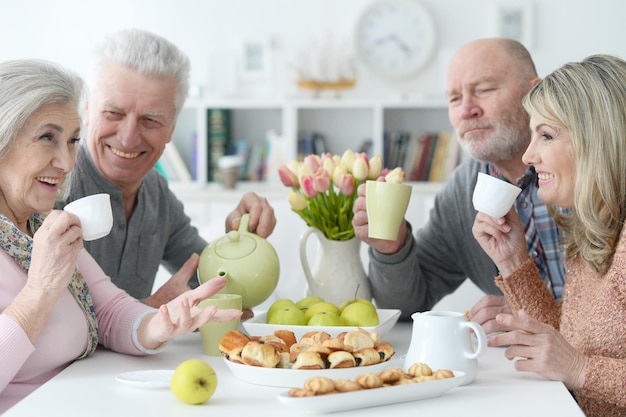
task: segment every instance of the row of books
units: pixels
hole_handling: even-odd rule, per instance
[[[384,166],[391,168],[400,166],[406,174],[406,179],[410,181],[424,181],[439,182],[447,180],[448,176],[460,162],[461,156],[459,145],[454,135],[447,131],[435,132],[429,132],[425,131],[419,132],[394,131],[384,133]]]

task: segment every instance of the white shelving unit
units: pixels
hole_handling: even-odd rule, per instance
[[[301,99],[267,100],[229,99],[225,100],[188,100],[180,115],[174,137],[174,142],[188,165],[192,166],[193,147],[196,146],[197,183],[204,185],[207,181],[207,109],[214,108],[231,109],[231,136],[233,140],[244,139],[250,142],[263,142],[268,131],[272,130],[286,139],[285,145],[286,163],[296,157],[298,130],[314,130],[325,135],[330,152],[341,155],[346,149],[357,150],[366,139],[373,140],[373,154],[383,154],[383,135],[386,130],[404,130],[413,131],[428,130],[437,131],[450,130],[447,114],[447,103],[443,100],[399,101],[387,101],[363,99]]]

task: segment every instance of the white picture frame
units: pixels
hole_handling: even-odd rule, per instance
[[[242,42],[241,51],[241,57],[240,74],[243,79],[263,79],[267,77],[269,70],[269,54],[270,52],[268,42],[265,40],[246,40]]]
[[[498,36],[513,39],[520,42],[529,49],[532,47],[533,35],[532,3],[528,2],[509,2],[502,3],[497,6],[496,20]]]

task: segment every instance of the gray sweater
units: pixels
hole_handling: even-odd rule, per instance
[[[415,233],[409,242],[398,252],[392,255],[385,255],[369,248],[370,261],[369,274],[374,298],[379,308],[398,308],[402,310],[401,319],[407,320],[413,312],[429,310],[444,296],[453,292],[468,278],[487,294],[502,294],[495,284],[494,279],[498,274],[497,268],[475,239],[471,231],[476,214],[471,200],[478,172],[485,172],[485,164],[472,159],[465,161],[455,170],[445,186],[437,195],[426,225]]]
[[[108,236],[94,241],[84,242],[85,247],[116,285],[125,290],[132,296],[141,300],[151,295],[156,274],[161,263],[171,274],[175,273],[194,252],[199,254],[207,246],[207,242],[199,236],[197,229],[190,224],[190,218],[185,214],[183,205],[170,190],[166,180],[154,169],[145,176],[137,195],[137,204],[128,224],[126,224],[121,190],[100,175],[92,161],[86,146],[79,147],[76,166],[72,175],[71,194],[67,201],[57,204],[57,208],[61,208],[69,202],[88,195],[99,193],[110,193],[114,221],[113,228]],[[192,277],[190,283],[195,286],[196,278]]]

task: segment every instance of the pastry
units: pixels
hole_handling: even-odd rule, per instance
[[[428,376],[432,375],[432,371],[430,367],[426,364],[422,363],[415,363],[409,367],[408,372],[411,376],[415,377],[424,376]]]
[[[312,392],[316,395],[321,395],[330,393],[335,391],[335,385],[332,379],[325,377],[319,376],[307,379],[304,384],[304,389]]]
[[[386,370],[382,371],[378,374],[385,384],[392,384],[396,383],[406,375],[403,370],[399,368],[391,368]]]
[[[257,341],[250,341],[243,349],[241,353],[241,358],[243,363],[249,365],[270,368],[275,368],[281,360],[279,354],[274,347],[268,344],[264,344]]]
[[[250,342],[250,338],[246,335],[239,331],[234,330],[228,332],[220,339],[219,344],[219,348],[220,350],[226,358],[233,362],[242,363],[241,357],[241,353],[244,347]]]
[[[355,351],[366,348],[374,348],[374,342],[371,338],[367,332],[364,333],[360,331],[356,330],[347,333],[344,338],[343,342],[345,346],[353,351]]]
[[[369,372],[356,376],[355,380],[362,388],[369,389],[374,388],[378,388],[383,386],[383,380],[377,375],[373,373]]]
[[[436,371],[435,371],[432,376],[436,379],[441,379],[452,378],[454,377],[454,373],[450,370],[446,369],[440,369]]]
[[[329,368],[347,368],[356,366],[356,361],[354,355],[349,352],[343,351],[334,351],[328,355],[327,360],[329,363]]]
[[[298,354],[295,360],[292,365],[292,369],[325,369],[326,366],[319,353],[311,351],[303,351]]]
[[[301,388],[291,388],[289,391],[289,395],[293,397],[310,397],[315,395],[314,393],[305,389]]]
[[[311,344],[315,345],[318,344],[322,344],[323,342],[332,338],[330,334],[326,332],[318,331],[312,331],[304,334],[301,338],[299,342],[303,344]]]
[[[373,348],[364,348],[353,352],[356,362],[356,366],[367,366],[377,364],[381,362],[380,356],[378,352]]]
[[[285,342],[285,344],[289,347],[297,342],[295,335],[292,331],[288,330],[276,330],[275,332],[274,330],[274,335],[278,337]]]
[[[394,354],[394,350],[391,344],[384,342],[376,344],[375,348],[379,354],[380,359],[384,362],[385,361],[389,360]]]
[[[338,392],[349,392],[361,390],[363,388],[355,381],[343,379],[338,379],[334,381],[335,390]]]

